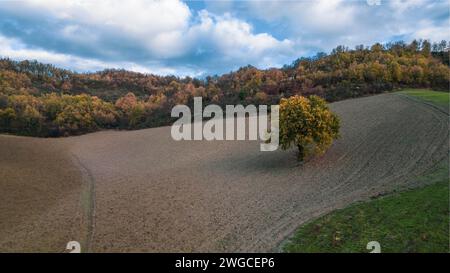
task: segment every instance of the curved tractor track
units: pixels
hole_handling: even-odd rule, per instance
[[[342,118],[341,137],[324,156],[309,159],[306,163],[298,164],[295,159],[295,151],[259,152],[259,142],[237,141],[173,141],[170,136],[170,127],[165,127],[128,132],[107,131],[76,137],[54,140],[38,140],[44,145],[62,147],[58,153],[72,154],[79,160],[78,164],[68,164],[65,168],[77,167],[79,177],[74,177],[72,181],[78,181],[78,199],[72,193],[70,201],[77,202],[88,184],[88,206],[79,206],[78,215],[87,215],[73,220],[83,226],[78,234],[62,230],[60,236],[48,234],[50,242],[53,237],[86,240],[90,250],[98,252],[118,251],[122,252],[241,251],[276,251],[279,243],[293,232],[296,227],[312,218],[357,201],[388,192],[423,185],[415,178],[444,160],[448,160],[448,115],[428,105],[393,93],[343,101],[331,104],[331,108]],[[10,203],[0,202],[0,250],[19,250],[27,245],[28,238],[21,228],[34,224],[33,219],[16,220],[14,227],[7,217],[6,210],[18,206],[20,195]],[[41,233],[54,228],[62,219],[47,222]],[[0,170],[4,171],[10,160],[1,153]],[[0,148],[6,140],[17,139],[24,145],[23,138],[0,136]],[[41,211],[61,209],[57,201]],[[39,173],[44,175],[59,166],[49,165]],[[11,177],[7,184],[11,190],[18,177]],[[29,159],[26,155],[22,155],[23,162]],[[33,215],[40,215],[37,209]],[[20,167],[20,157],[16,163]]]

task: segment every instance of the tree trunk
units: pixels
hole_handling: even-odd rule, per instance
[[[305,154],[305,150],[303,146],[301,145],[297,145],[298,149],[298,161],[303,161],[304,159]]]

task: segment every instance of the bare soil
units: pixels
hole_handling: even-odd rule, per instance
[[[83,189],[83,181],[78,167],[74,164],[66,145],[57,140],[21,137],[2,135],[0,141],[0,252],[64,252],[67,243],[76,238],[82,242],[80,238],[85,237],[85,223],[81,201]]]
[[[260,152],[257,141],[174,141],[170,136],[170,126],[136,131],[105,131],[87,135],[62,139],[41,139],[0,136],[0,251],[63,251],[68,240],[79,240],[87,250],[98,252],[188,252],[218,251],[233,252],[276,251],[279,243],[293,232],[296,227],[308,220],[350,203],[393,191],[424,185],[416,177],[443,160],[448,160],[448,114],[422,103],[393,93],[332,103],[331,108],[342,118],[341,138],[322,156],[310,159],[304,163],[297,163],[295,151]]]

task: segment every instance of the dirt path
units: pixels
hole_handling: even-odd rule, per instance
[[[299,225],[312,218],[355,201],[365,199],[388,191],[417,186],[415,177],[448,157],[448,116],[425,104],[393,94],[388,94],[333,103],[331,107],[342,119],[342,136],[324,156],[302,164],[296,163],[294,151],[260,152],[258,142],[238,141],[172,141],[169,127],[124,132],[108,131],[58,140],[62,146],[77,157],[88,175],[83,177],[95,183],[95,197],[90,204],[93,213],[90,233],[92,252],[115,251],[121,252],[138,251],[152,252],[211,251],[275,251],[279,243]],[[0,243],[7,237],[0,234]],[[93,187],[89,193],[94,196]],[[8,229],[9,222],[2,229]]]
[[[95,217],[96,219],[95,210],[95,180],[89,168],[87,168],[75,154],[71,153],[75,161],[75,164],[78,165],[82,175],[81,178],[84,183],[81,192],[81,203],[82,211],[84,226],[83,225],[84,236],[78,236],[83,240],[77,239],[82,245],[83,252],[92,252],[92,243],[95,232]]]

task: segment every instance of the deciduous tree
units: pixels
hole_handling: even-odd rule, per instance
[[[332,144],[333,140],[339,137],[340,122],[338,117],[330,111],[325,101],[317,96],[304,97],[300,96],[294,96],[287,99],[282,99],[280,103],[280,116],[279,125],[280,123],[279,137],[281,148],[285,150],[295,145],[298,149],[298,159],[303,160],[306,155],[321,154],[325,152],[328,147]]]

